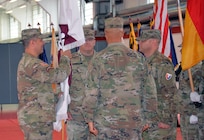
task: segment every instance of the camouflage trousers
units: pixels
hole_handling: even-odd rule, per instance
[[[99,134],[96,136],[97,140],[142,140],[141,135],[141,131],[139,131],[136,129],[135,129],[119,128],[115,129],[108,127],[100,127],[96,125],[97,130],[98,128]]]
[[[190,124],[189,119],[190,121],[190,116],[189,114],[185,114],[182,116],[181,117],[181,126],[180,124],[182,136],[184,140],[204,140],[204,115],[203,111],[204,109],[203,105],[199,108],[194,109],[194,111],[199,112],[195,115],[198,117],[198,123],[196,124]]]
[[[151,128],[143,132],[142,136],[143,138],[143,140],[176,140],[176,127],[175,125],[175,129],[166,129],[152,128],[151,130]]]
[[[79,122],[80,121],[76,121],[70,120],[72,121],[68,121],[67,126],[68,140],[95,140],[95,136],[91,134],[90,134],[88,126],[88,124],[83,121]]]
[[[199,124],[201,125],[195,124],[189,124],[188,126],[182,127],[181,126],[181,130],[182,136],[184,140],[204,140],[204,124]]]
[[[20,125],[22,132],[23,130],[24,136],[24,140],[52,140],[53,122],[52,124],[52,122],[48,123],[44,123],[40,122],[40,123],[37,122],[35,123],[24,125]]]

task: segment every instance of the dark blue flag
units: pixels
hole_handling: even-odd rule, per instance
[[[39,60],[40,59],[45,62],[48,63],[48,60],[46,54],[45,48],[43,46],[43,54],[42,52],[39,56]]]

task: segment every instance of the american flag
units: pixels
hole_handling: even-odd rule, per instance
[[[159,51],[166,56],[171,58],[171,52],[170,39],[169,22],[167,7],[167,0],[155,0],[154,5],[154,10],[153,8],[154,12],[153,14],[154,18],[154,29],[158,29],[161,30],[161,42],[159,47]]]

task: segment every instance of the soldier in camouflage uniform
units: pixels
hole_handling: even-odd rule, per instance
[[[157,106],[156,89],[155,84],[153,78],[148,71],[147,64],[144,57],[140,52],[136,52],[125,46],[122,40],[124,32],[123,31],[123,19],[118,17],[110,18],[105,20],[105,35],[108,46],[103,50],[98,53],[92,61],[88,68],[88,78],[87,87],[85,92],[86,96],[83,101],[84,112],[83,114],[86,122],[88,123],[90,132],[94,134],[97,140],[141,140],[142,131],[144,131],[144,127],[147,123],[149,126],[151,122],[149,122],[146,118],[150,117],[155,118],[156,114]]]
[[[158,51],[159,45],[161,39],[161,35],[160,30],[144,30],[141,34],[137,39],[137,41],[139,41],[140,50],[145,56],[147,60],[149,67],[149,68],[152,73],[155,80],[156,85],[157,89],[158,109],[158,115],[159,123],[155,126],[151,128],[144,132],[144,140],[175,140],[176,132],[176,120],[177,116],[175,108],[176,108],[176,104],[175,104],[174,100],[178,91],[176,85],[175,74],[173,65],[171,61],[165,56]]]
[[[73,53],[71,61],[72,65],[72,81],[70,89],[71,103],[69,104],[68,113],[71,118],[68,122],[67,131],[69,140],[87,140],[89,135],[90,135],[87,123],[85,121],[82,114],[83,113],[82,106],[82,101],[85,96],[85,88],[87,75],[87,71],[89,62],[93,59],[96,54],[96,51],[94,50],[95,42],[95,31],[90,29],[85,29],[84,27],[84,35],[86,40],[85,44],[82,45],[77,52]]]
[[[18,120],[21,128],[24,134],[24,140],[52,140],[53,123],[55,120],[55,102],[54,98],[55,94],[52,89],[52,83],[58,83],[64,81],[70,72],[70,59],[67,57],[71,55],[70,51],[61,52],[62,58],[61,56],[59,68],[54,69],[46,63],[37,58],[41,54],[43,50],[44,41],[42,40],[43,36],[38,29],[33,28],[31,29],[26,29],[22,31],[22,39],[25,50],[21,59],[18,65],[17,76],[17,86],[19,103],[18,112],[17,111],[18,116]]]
[[[180,100],[179,104],[181,117],[180,116],[181,123],[180,125],[183,139],[186,140],[204,140],[204,108],[203,104],[204,90],[204,61],[201,62],[191,68],[191,70],[194,86],[194,92],[191,92],[190,82],[189,80],[188,71],[186,70],[181,72],[180,77],[179,86],[180,92],[179,93]]]

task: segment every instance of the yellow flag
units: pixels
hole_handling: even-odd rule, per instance
[[[134,50],[138,51],[138,46],[136,40],[135,32],[134,31],[134,27],[132,22],[130,22],[130,27],[129,40],[129,47]]]

